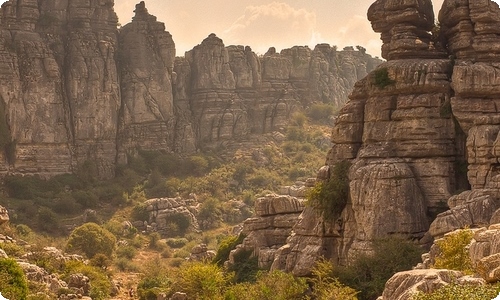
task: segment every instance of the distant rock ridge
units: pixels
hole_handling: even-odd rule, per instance
[[[431,0],[376,0],[367,12],[375,32],[380,32],[383,43],[382,56],[387,60],[367,76],[356,83],[349,102],[342,108],[332,132],[333,146],[327,156],[323,174],[345,159],[351,162],[349,173],[350,196],[346,206],[338,220],[323,220],[314,209],[307,206],[293,227],[285,245],[276,251],[272,268],[288,271],[300,276],[308,275],[318,257],[325,257],[343,266],[353,260],[358,253],[370,251],[374,240],[392,235],[404,235],[428,244],[447,233],[464,226],[479,227],[498,222],[500,214],[500,152],[497,147],[500,140],[500,122],[499,113],[500,85],[498,73],[500,41],[498,29],[500,24],[500,9],[494,1],[445,0],[439,14],[439,27],[435,27]]]
[[[163,24],[148,12],[144,1],[137,4],[132,22],[118,29],[118,19],[113,9],[114,1],[8,0],[0,8],[0,149],[0,176],[7,174],[36,174],[46,177],[75,171],[78,167],[88,162],[95,164],[101,177],[106,178],[113,177],[116,164],[125,163],[128,155],[134,154],[140,149],[184,153],[191,153],[222,141],[246,138],[249,133],[265,133],[284,127],[293,112],[316,102],[342,104],[355,82],[368,74],[381,60],[351,48],[341,51],[323,43],[312,50],[307,47],[295,47],[278,52],[274,50],[259,58],[249,47],[227,46],[213,33],[183,57],[176,57],[175,43]]]

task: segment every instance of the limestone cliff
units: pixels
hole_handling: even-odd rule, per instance
[[[340,51],[328,45],[319,45],[313,50],[306,47],[294,47],[277,53],[273,49],[260,58],[249,47],[224,45],[223,41],[212,34],[183,57],[176,57],[174,40],[163,24],[148,12],[144,2],[137,4],[132,22],[120,28],[113,8],[114,0],[8,0],[0,8],[0,149],[0,175],[16,173],[48,176],[75,171],[79,166],[91,162],[102,177],[112,177],[116,164],[126,162],[127,156],[141,149],[180,152],[192,152],[225,140],[242,139],[250,133],[266,133],[283,127],[293,112],[314,102],[343,103],[351,87],[381,62],[365,53],[361,46],[357,52],[350,48]]]
[[[272,268],[290,271],[297,275],[307,275],[318,256],[325,256],[344,265],[360,251],[369,251],[372,240],[394,234],[403,234],[425,243],[457,228],[489,225],[491,218],[498,218],[500,178],[498,149],[500,126],[499,112],[497,103],[500,95],[498,70],[500,10],[497,4],[489,0],[473,1],[445,0],[439,15],[440,28],[434,26],[434,16],[431,0],[378,0],[369,8],[368,17],[375,31],[380,32],[383,43],[381,55],[388,60],[356,84],[347,104],[342,108],[332,134],[333,146],[327,157],[324,174],[344,159],[351,162],[349,177],[350,195],[347,204],[338,220],[330,220],[330,229],[311,207],[305,209],[284,246],[278,250]],[[320,225],[324,230],[314,231]]]

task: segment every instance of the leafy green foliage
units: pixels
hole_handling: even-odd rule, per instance
[[[465,230],[460,230],[447,235],[442,239],[435,242],[440,251],[435,260],[434,267],[437,268],[456,270],[471,274],[473,273],[472,263],[469,256],[468,247],[473,237],[473,232],[469,229],[463,229]]]
[[[220,298],[231,279],[230,275],[224,273],[222,269],[215,264],[209,264],[198,262],[191,262],[183,265],[176,274],[176,283],[174,288],[175,292],[183,292],[188,295],[188,299],[199,300],[205,300],[220,299]]]
[[[139,299],[144,300],[156,300],[158,295],[162,293],[170,292],[172,283],[168,276],[168,269],[158,258],[145,264],[143,268],[142,273],[144,274],[137,286],[137,292]]]
[[[349,195],[349,185],[348,172],[351,164],[347,161],[343,161],[338,163],[333,167],[330,178],[327,182],[319,182],[307,193],[308,205],[309,205],[319,210],[324,218],[328,220],[333,220],[339,217],[342,211],[345,207],[347,203]]]
[[[66,248],[70,252],[77,252],[85,254],[89,258],[93,258],[97,254],[103,254],[111,258],[115,248],[116,238],[111,232],[94,223],[86,223],[73,230],[68,240]]]
[[[225,262],[229,259],[230,252],[236,248],[236,246],[242,243],[245,237],[243,234],[241,234],[237,236],[231,235],[233,236],[228,236],[221,240],[216,255],[212,261],[220,266],[223,266]]]
[[[382,89],[386,87],[395,83],[395,81],[390,78],[389,73],[387,68],[380,68],[378,69],[377,69],[373,72],[374,76],[374,84],[378,87]]]
[[[328,300],[332,299],[339,300],[357,300],[356,293],[357,295],[357,291],[349,287],[344,285],[334,276],[333,267],[332,263],[325,260],[319,260],[316,264],[312,271],[313,276],[311,280],[312,286],[312,295],[318,300]]]
[[[479,300],[490,300],[495,298],[499,294],[500,290],[499,286],[487,285],[475,286],[477,285],[461,285],[453,283],[442,287],[430,293],[419,292],[410,299],[413,300],[445,300],[456,299]]]
[[[271,272],[263,272],[258,275],[255,283],[253,284],[247,283],[239,284],[232,286],[226,291],[224,299],[231,300],[244,300],[248,299],[271,300],[293,300],[306,299],[305,295],[308,289],[308,286],[305,279],[296,277],[288,273],[285,273],[281,271],[275,271]]]
[[[101,300],[108,299],[111,289],[112,285],[110,279],[103,269],[94,266],[86,265],[79,261],[67,261],[63,279],[68,280],[69,276],[72,274],[80,273],[88,277],[90,281],[90,286],[91,286],[89,294],[91,298],[97,300]]]
[[[188,242],[189,241],[185,238],[170,238],[166,240],[166,243],[169,247],[174,248],[181,248],[185,246]]]
[[[242,282],[255,282],[258,272],[260,271],[258,265],[258,257],[253,255],[252,249],[247,251],[240,251],[234,254],[234,263],[227,269],[231,272],[234,272],[234,281],[239,283]]]
[[[8,299],[12,299],[25,300],[28,294],[28,284],[22,269],[19,265],[14,259],[6,258],[0,258],[0,291],[4,297]]]
[[[400,271],[409,270],[420,261],[423,250],[411,241],[398,237],[392,237],[374,241],[373,246],[373,255],[365,254],[360,255],[347,267],[338,267],[334,269],[334,274],[342,284],[346,285],[359,291],[358,298],[362,300],[375,300],[382,292],[386,282],[392,275]]]

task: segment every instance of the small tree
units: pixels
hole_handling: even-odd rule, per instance
[[[461,230],[448,235],[443,239],[436,241],[436,245],[438,246],[440,251],[435,260],[434,268],[439,268],[462,271],[469,274],[473,273],[472,263],[468,251],[468,247],[472,240],[473,236],[473,232],[469,229]]]
[[[87,223],[77,228],[71,233],[66,246],[68,252],[79,252],[85,254],[88,258],[92,258],[98,254],[103,254],[110,258],[115,250],[116,237],[109,231],[94,223]]]

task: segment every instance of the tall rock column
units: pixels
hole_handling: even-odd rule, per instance
[[[460,1],[456,0],[444,0],[439,16],[442,36],[448,47],[449,54],[454,60],[452,83],[454,94],[450,101],[453,114],[457,120],[461,131],[465,134],[466,140],[463,144],[466,154],[467,163],[461,168],[461,172],[467,175],[471,190],[452,197],[448,201],[450,210],[440,214],[432,224],[428,234],[434,237],[440,237],[446,233],[465,226],[473,227],[488,225],[495,212],[500,206],[500,75],[499,69],[500,65],[500,10],[498,4],[489,0]]]
[[[37,0],[22,1],[18,0],[12,0],[2,4],[2,12],[0,36],[2,48],[0,52],[0,143],[1,147],[0,156],[9,167],[0,167],[0,174],[7,171],[28,174],[37,174],[43,176],[72,172],[71,149],[68,142],[70,135],[67,108],[64,100],[62,72],[60,65],[56,62],[57,53],[49,47],[44,34],[40,34],[34,30],[40,26],[39,20],[43,14],[39,10]]]
[[[135,14],[131,22],[121,29],[119,37],[120,43],[119,64],[121,72],[121,85],[122,107],[121,123],[122,127],[118,142],[124,151],[139,147],[146,150],[163,150],[172,151],[174,140],[174,110],[172,86],[172,80],[175,56],[175,45],[170,34],[165,31],[165,25],[157,21],[155,16],[150,15],[143,1],[136,5]]]
[[[66,58],[64,63],[66,95],[70,110],[74,151],[77,165],[90,162],[96,165],[99,176],[108,178],[114,176],[114,170],[117,153],[116,144],[118,117],[120,105],[120,93],[118,75],[115,59],[115,54],[118,46],[117,31],[117,18],[113,8],[113,0],[69,1],[68,6],[69,32],[66,38]]]
[[[200,144],[205,144],[222,140],[227,140],[248,134],[247,113],[242,99],[235,93],[236,86],[236,81],[230,66],[228,50],[224,46],[223,41],[214,34],[212,34],[192,50],[186,53],[186,59],[190,66],[191,82],[190,89],[191,93],[190,100],[190,105],[192,112],[193,126],[197,140]]]

